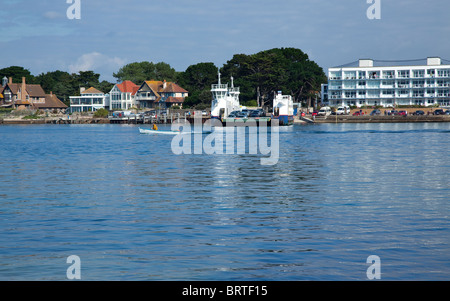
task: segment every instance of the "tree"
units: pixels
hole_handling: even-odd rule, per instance
[[[127,80],[129,80],[137,84],[143,83],[144,81],[153,79],[156,80],[176,81],[177,77],[177,73],[168,63],[160,62],[155,64],[151,62],[144,61],[142,62],[136,62],[128,64],[122,67],[117,73],[113,73],[113,75],[117,80],[121,82]]]
[[[19,66],[11,66],[6,68],[0,69],[0,74],[1,78],[5,77],[5,76],[9,79],[11,76],[13,83],[21,83],[22,81],[22,77],[25,77],[27,83],[32,84],[35,82],[34,76],[31,74],[29,70]]]
[[[200,63],[193,65],[189,66],[184,72],[179,73],[178,80],[178,84],[184,88],[189,91],[189,97],[186,98],[183,106],[188,107],[197,107],[201,104],[206,105],[210,105],[211,99],[212,98],[210,90],[212,84],[217,82],[217,77],[218,69],[211,61],[206,63]]]
[[[251,55],[239,54],[234,55],[232,59],[226,63],[222,69],[224,75],[229,76],[233,75],[236,79],[236,85],[241,86],[241,102],[246,102],[256,98],[258,106],[270,106],[274,95],[277,91],[281,91],[285,94],[292,95],[296,103],[304,98],[308,97],[316,91],[320,91],[320,84],[326,82],[326,77],[322,69],[314,62],[309,60],[308,56],[299,49],[293,48],[274,48]]]

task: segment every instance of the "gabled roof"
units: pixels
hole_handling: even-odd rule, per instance
[[[104,94],[104,93],[93,87],[90,87],[90,88],[80,93],[81,94]]]
[[[45,97],[45,93],[41,86],[36,84],[26,84],[26,90],[31,97]],[[9,88],[13,94],[18,94],[19,89],[20,89],[22,84],[18,83],[8,83],[5,87],[5,90],[8,86]]]
[[[165,88],[163,92],[172,93],[187,93],[188,91],[182,88],[178,85],[175,83],[171,82],[167,82],[166,88]]]
[[[116,84],[117,88],[122,92],[126,93],[130,93],[134,96],[139,88],[139,86],[138,86],[131,81],[127,80],[119,84]]]
[[[45,103],[35,103],[34,106],[36,106],[38,108],[61,109],[67,108],[67,106],[60,100],[59,100],[55,94],[46,94],[45,97]]]

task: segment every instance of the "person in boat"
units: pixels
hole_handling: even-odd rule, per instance
[[[153,125],[152,129],[156,131],[158,130],[158,126],[157,128],[156,124],[153,124]]]

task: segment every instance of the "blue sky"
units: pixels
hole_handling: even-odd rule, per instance
[[[345,64],[361,58],[370,58],[383,60],[418,59],[436,55],[450,60],[450,0],[381,0],[381,20],[368,20],[366,13],[370,5],[366,0],[285,0],[281,1],[255,0],[167,0],[163,1],[143,0],[81,0],[81,20],[68,20],[66,12],[70,5],[64,0],[0,0],[1,7],[0,16],[0,68],[17,65],[27,68],[35,75],[44,72],[58,70],[77,72],[81,70],[93,70],[101,75],[102,80],[115,81],[111,74],[125,64],[137,61],[167,62],[178,71],[183,71],[190,65],[202,62],[212,62],[220,67],[236,53],[252,54],[267,49],[283,47],[295,47],[303,50],[326,71],[330,67]]]

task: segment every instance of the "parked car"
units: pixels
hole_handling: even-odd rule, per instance
[[[407,116],[407,111],[402,110],[398,112],[398,115],[405,116]]]
[[[353,113],[353,116],[360,116],[364,115],[364,111],[363,113],[361,109],[360,111],[357,111]]]
[[[326,116],[330,115],[331,113],[331,108],[327,106],[325,107],[320,108],[320,109],[317,115]]]
[[[266,112],[265,114],[264,110],[260,109],[255,109],[257,110],[251,110],[249,114],[249,117],[264,117],[266,116]]]
[[[207,111],[203,110],[202,112],[202,116],[207,116],[208,115]]]
[[[342,106],[338,107],[338,108],[336,112],[337,115],[346,115],[350,113],[350,107],[348,106]]]
[[[388,115],[398,115],[398,111],[396,110],[390,110],[392,111],[388,112]]]
[[[412,114],[415,115],[424,115],[425,114],[423,110],[417,110]]]
[[[313,110],[312,116],[317,116],[318,115],[318,111],[316,109],[314,112]]]
[[[239,111],[232,111],[228,116],[229,118],[233,118],[237,117],[237,114],[241,112]]]
[[[450,110],[446,110],[445,113],[446,115],[450,115]]]
[[[236,113],[236,117],[239,118],[247,118],[248,116],[248,111],[239,111]]]
[[[436,115],[445,115],[445,113],[443,109],[438,109],[434,111],[433,114]]]
[[[372,116],[376,115],[380,115],[381,113],[382,112],[378,109],[374,109],[370,114]]]

